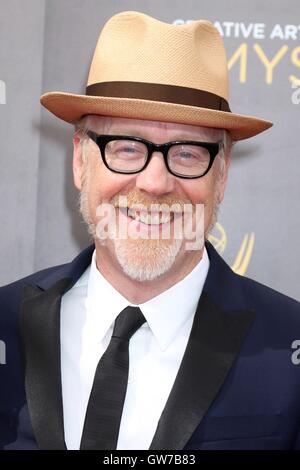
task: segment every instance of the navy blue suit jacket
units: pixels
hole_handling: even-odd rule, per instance
[[[300,339],[300,303],[245,277],[236,276],[211,245],[206,243],[211,266],[199,301],[187,347],[176,379],[158,424],[150,449],[154,450],[163,449],[300,449],[300,365],[294,365],[291,359],[293,351],[291,345],[295,339]],[[44,270],[1,288],[0,293],[0,339],[6,343],[6,364],[0,364],[0,449],[65,449],[60,368],[60,308],[61,296],[74,284],[90,263],[94,246],[89,246],[71,263]]]

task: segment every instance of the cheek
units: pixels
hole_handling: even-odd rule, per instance
[[[214,208],[216,201],[216,181],[212,173],[209,178],[203,177],[202,181],[198,180],[184,182],[184,191],[193,204],[204,204],[204,226],[205,234],[212,221],[214,212]]]
[[[201,179],[188,181],[190,180],[183,181],[181,184],[182,189],[186,195],[191,201],[194,204],[200,203],[204,204],[209,207],[213,204],[216,184],[214,178],[210,177],[204,177]]]
[[[102,202],[107,202],[111,200],[113,196],[124,191],[129,184],[134,180],[134,175],[123,175],[112,172],[106,168],[104,164],[98,163],[91,168],[89,179],[89,186],[88,190],[89,194],[89,198],[93,206],[97,205]]]

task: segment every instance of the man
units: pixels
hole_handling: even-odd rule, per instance
[[[228,103],[227,62],[222,39],[210,22],[198,21],[182,26],[168,25],[141,13],[125,12],[111,18],[102,31],[92,61],[85,96],[56,92],[42,95],[41,103],[58,117],[76,125],[73,162],[74,182],[80,193],[80,209],[95,242],[70,263],[41,271],[1,289],[1,333],[7,347],[7,364],[2,366],[0,430],[2,449],[300,449],[300,373],[292,359],[292,344],[300,329],[300,310],[299,303],[256,282],[233,273],[207,240],[225,191],[232,141],[248,138],[271,127],[271,123],[257,118],[231,113]]]

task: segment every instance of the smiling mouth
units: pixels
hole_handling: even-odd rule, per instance
[[[152,211],[148,211],[136,209],[128,207],[119,207],[120,211],[129,218],[137,222],[140,222],[146,225],[162,225],[170,223],[174,220],[174,212]]]

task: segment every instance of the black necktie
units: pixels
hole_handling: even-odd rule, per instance
[[[84,425],[80,448],[82,450],[90,449],[99,450],[105,450],[116,449],[121,418],[126,392],[128,378],[129,360],[129,341],[132,336],[142,324],[146,321],[141,311],[138,307],[134,307],[128,306],[120,313],[116,319],[112,336],[109,345],[99,361],[97,366],[93,385],[88,404]]]

